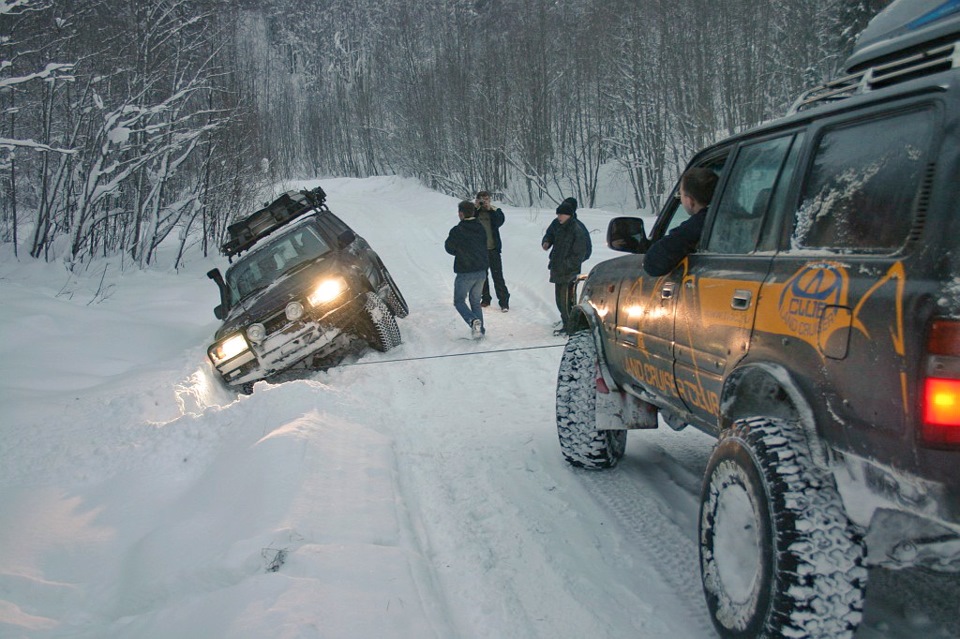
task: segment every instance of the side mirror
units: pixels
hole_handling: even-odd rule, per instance
[[[351,230],[347,230],[340,234],[337,239],[339,248],[341,250],[353,243],[356,238],[356,234]]]
[[[643,255],[650,246],[650,242],[646,235],[643,219],[633,217],[618,217],[609,222],[607,232],[607,246],[613,250]]]
[[[217,319],[222,320],[224,319],[225,315],[223,311],[223,306],[221,305],[217,305],[214,309],[214,314]]]

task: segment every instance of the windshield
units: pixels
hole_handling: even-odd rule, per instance
[[[304,225],[271,242],[248,256],[227,272],[226,280],[230,293],[230,303],[234,304],[251,294],[268,286],[283,274],[292,271],[301,265],[309,262],[330,251],[330,247],[312,226]]]

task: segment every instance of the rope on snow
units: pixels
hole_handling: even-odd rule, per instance
[[[352,366],[391,363],[417,361],[443,358],[469,356],[487,354],[525,351],[558,348],[565,346],[565,342],[561,344],[545,345],[503,349],[457,353],[397,359],[360,362],[356,362],[349,365]]]

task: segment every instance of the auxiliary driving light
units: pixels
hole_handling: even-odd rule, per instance
[[[266,330],[264,325],[260,323],[256,323],[248,326],[246,333],[248,338],[253,342],[258,344],[264,340],[266,336]]]
[[[304,312],[304,307],[300,302],[294,301],[287,304],[285,308],[285,315],[288,321],[295,321],[301,318]]]

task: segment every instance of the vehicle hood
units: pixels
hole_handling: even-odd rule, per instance
[[[217,330],[215,338],[219,339],[251,323],[264,320],[286,306],[290,301],[302,299],[315,283],[326,277],[337,275],[346,276],[348,268],[341,258],[335,254],[327,254],[298,270],[282,275],[269,286],[243,299],[231,309],[221,327]]]

